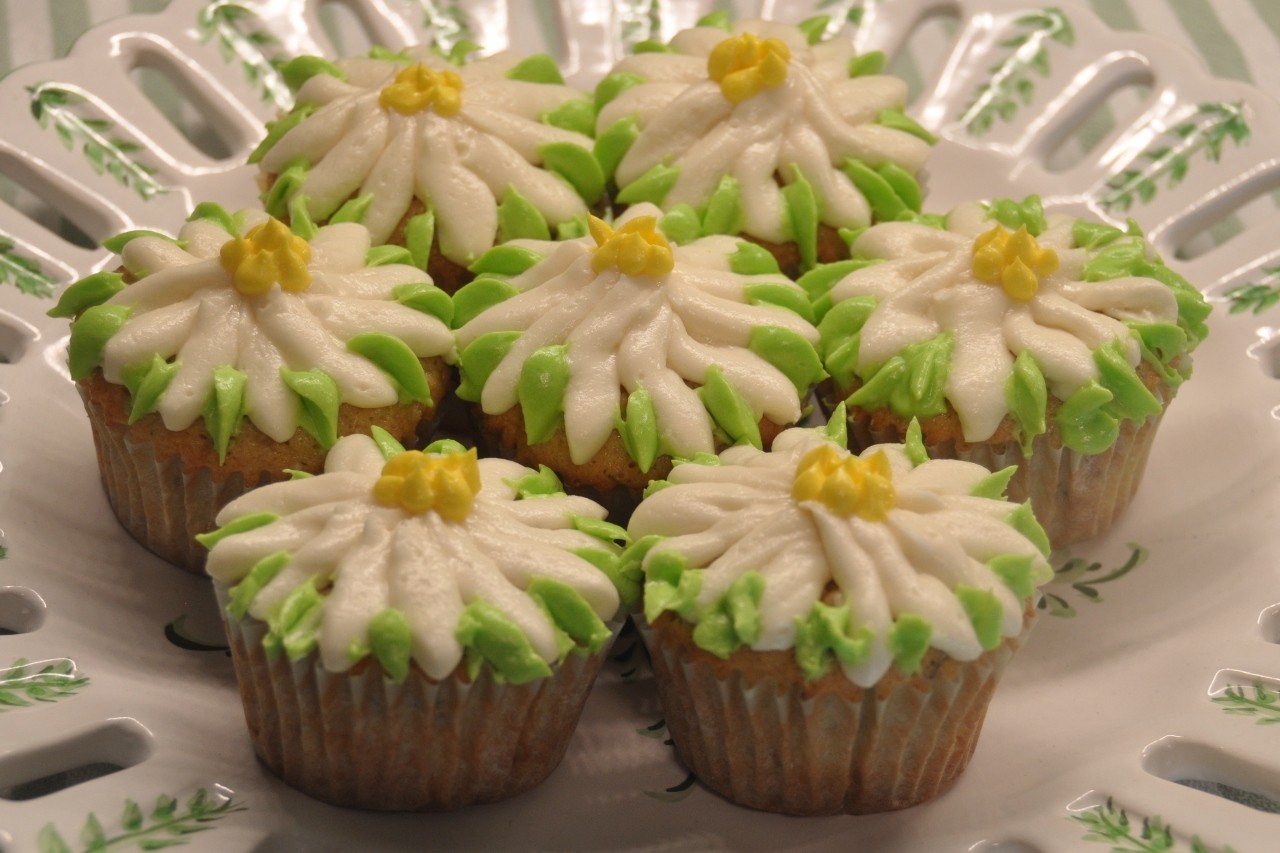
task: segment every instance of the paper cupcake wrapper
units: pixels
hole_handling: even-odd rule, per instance
[[[558,766],[568,746],[590,688],[608,652],[607,647],[591,655],[570,654],[550,677],[521,685],[499,684],[487,670],[470,683],[454,677],[435,683],[414,667],[403,684],[395,684],[370,660],[343,674],[325,671],[315,652],[294,663],[283,654],[271,661],[262,647],[266,626],[257,619],[232,620],[225,615],[226,589],[217,584],[251,741],[259,758],[286,783],[317,799],[339,806],[391,811],[439,811],[512,797],[539,784]]]
[[[800,676],[788,687],[769,674],[750,684],[744,671],[699,661],[663,639],[662,632],[645,627],[641,632],[648,645],[666,720],[678,757],[703,784],[736,804],[793,815],[864,814],[908,808],[946,792],[965,769],[974,750],[995,686],[1026,632],[967,663],[931,651],[933,671],[929,676],[906,676],[892,669],[873,688],[863,689],[846,682],[837,690],[818,688],[808,697]]]

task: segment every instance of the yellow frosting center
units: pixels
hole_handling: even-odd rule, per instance
[[[476,451],[473,447],[465,453],[430,455],[414,450],[402,452],[387,461],[373,489],[373,497],[379,504],[391,507],[398,506],[413,514],[434,510],[443,518],[459,522],[468,516],[480,487],[480,478]]]
[[[818,500],[834,513],[843,516],[856,515],[868,521],[881,521],[895,505],[895,494],[889,460],[882,450],[865,460],[853,455],[843,454],[833,446],[823,445],[809,452],[799,463],[793,483],[792,496],[797,501]]]
[[[379,95],[379,105],[385,109],[393,109],[404,115],[412,115],[430,107],[441,116],[452,116],[458,113],[462,105],[461,92],[463,85],[462,77],[452,71],[435,71],[421,62],[407,67],[397,73],[394,82],[383,88]]]
[[[731,103],[739,103],[757,95],[764,89],[779,86],[786,80],[791,53],[786,44],[777,38],[760,39],[748,32],[739,36],[729,38],[717,44],[708,57],[708,72],[711,79],[719,84],[723,94]]]
[[[973,273],[979,280],[1000,285],[1009,297],[1022,301],[1030,300],[1036,293],[1041,279],[1050,275],[1058,269],[1059,259],[1054,249],[1042,248],[1023,225],[1016,233],[998,225],[976,238],[973,249]]]
[[[220,250],[220,262],[224,269],[233,276],[234,286],[242,295],[251,296],[265,293],[277,282],[285,292],[304,292],[311,285],[311,276],[307,266],[311,258],[311,249],[306,240],[292,233],[288,226],[272,217],[266,222],[225,243]]]
[[[657,221],[656,216],[638,216],[616,230],[599,218],[592,216],[588,218],[590,232],[596,243],[592,264],[594,271],[599,273],[611,267],[615,267],[624,274],[631,276],[661,276],[670,272],[675,264],[669,241],[656,229]]]

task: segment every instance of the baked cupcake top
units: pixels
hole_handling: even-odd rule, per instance
[[[200,205],[174,239],[152,232],[128,232],[106,243],[120,254],[124,272],[97,273],[70,286],[50,315],[74,317],[68,353],[72,378],[83,379],[99,368],[107,381],[127,386],[132,396],[131,423],[154,410],[169,430],[183,430],[202,416],[222,458],[243,416],[275,441],[287,441],[300,426],[326,448],[335,442],[338,406],[343,403],[371,409],[407,400],[433,403],[420,358],[452,355],[451,303],[423,271],[407,263],[406,250],[372,246],[368,231],[361,224],[345,223],[294,231],[259,210],[229,214],[215,204]]]
[[[1045,429],[1047,395],[1063,401],[1055,416],[1065,445],[1084,454],[1100,452],[1113,444],[1122,418],[1140,421],[1163,407],[1134,371],[1144,361],[1172,389],[1191,373],[1189,353],[1208,332],[1203,322],[1210,309],[1200,293],[1157,258],[1131,219],[1126,230],[1063,215],[1045,216],[1036,196],[960,206],[942,220],[873,225],[853,242],[854,259],[813,271],[802,283],[816,301],[825,364],[838,388],[859,385],[848,402],[869,409],[888,407],[902,418],[933,416],[954,408],[967,441],[987,440],[1010,414],[1026,446]]]
[[[275,178],[263,199],[266,210],[279,217],[307,216],[316,221],[352,219],[367,225],[376,243],[388,240],[417,198],[427,210],[405,223],[405,240],[423,266],[435,236],[444,257],[466,267],[494,244],[496,238],[550,236],[549,227],[567,226],[581,235],[587,207],[602,195],[605,180],[591,152],[592,107],[585,94],[566,86],[549,56],[533,56],[522,61],[511,51],[469,61],[443,58],[424,45],[396,53],[378,49],[370,57],[342,59],[335,64],[313,56],[291,60],[284,73],[297,92],[297,104],[290,113],[270,126],[267,137],[249,159]]]
[[[933,137],[901,113],[908,89],[902,80],[879,74],[884,55],[856,56],[849,38],[819,41],[822,30],[748,19],[729,25],[723,16],[709,16],[702,26],[680,32],[669,43],[622,59],[596,89],[598,154],[607,174],[616,178],[619,203],[654,202],[669,210],[683,204],[696,211],[703,233],[745,233],[773,243],[797,242],[805,264],[813,264],[817,227],[854,228],[919,210],[920,190],[913,177],[927,159]]]
[[[638,204],[620,218],[615,228],[593,218],[589,237],[556,243],[522,241],[493,250],[479,265],[513,272],[507,276],[483,275],[454,295],[461,380],[458,394],[494,415],[520,404],[530,445],[545,441],[563,424],[574,464],[590,460],[616,429],[639,469],[646,472],[660,453],[685,457],[712,452],[717,442],[761,444],[758,422],[762,416],[783,425],[800,419],[802,394],[823,375],[816,353],[817,331],[803,315],[809,311],[802,290],[779,273],[772,256],[759,247],[727,237],[711,237],[673,248],[656,225],[658,209]]]
[[[266,651],[298,661],[316,649],[323,667],[341,673],[371,654],[392,678],[402,682],[414,662],[430,679],[443,680],[464,660],[472,677],[486,664],[497,678],[520,683],[551,674],[550,667],[576,649],[598,651],[612,634],[603,622],[617,611],[619,595],[603,567],[616,566],[616,539],[626,534],[603,520],[605,510],[588,499],[565,495],[550,470],[536,472],[507,460],[485,459],[449,440],[434,443],[425,452],[407,451],[377,427],[374,438],[357,434],[340,439],[329,453],[323,474],[261,487],[228,504],[217,516],[220,529],[199,538],[210,551],[206,568],[212,577],[230,586],[228,612],[234,618],[254,617],[267,623]]]
[[[651,623],[668,610],[695,624],[693,640],[701,648],[726,659],[739,646],[761,651],[791,650],[808,677],[820,677],[836,661],[850,681],[862,687],[874,685],[893,664],[912,674],[930,647],[959,660],[972,660],[1023,629],[1025,607],[1036,586],[1052,577],[1046,538],[1027,505],[1012,505],[1001,497],[1013,468],[993,474],[977,464],[952,460],[928,461],[915,430],[907,445],[876,445],[856,457],[846,450],[842,407],[825,431],[795,428],[779,434],[770,453],[742,446],[725,450],[717,459],[679,464],[662,486],[643,501],[630,520],[633,560],[643,554],[645,616]]]

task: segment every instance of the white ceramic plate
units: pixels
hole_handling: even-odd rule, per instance
[[[107,252],[73,245],[14,208],[0,205],[0,436],[0,520],[6,552],[0,567],[0,714],[0,851],[145,850],[169,841],[208,851],[459,849],[849,849],[899,851],[1268,850],[1279,831],[1280,743],[1279,665],[1280,599],[1275,566],[1280,485],[1280,358],[1267,322],[1279,318],[1280,226],[1267,193],[1280,185],[1280,106],[1253,88],[1207,78],[1192,55],[1154,38],[1110,32],[1084,8],[999,0],[765,3],[765,14],[796,21],[822,8],[863,48],[897,52],[917,23],[954,12],[954,28],[927,23],[914,55],[943,57],[913,112],[944,137],[929,168],[930,208],[943,209],[964,198],[1040,192],[1051,205],[1140,220],[1165,255],[1220,302],[1195,370],[1161,429],[1143,489],[1111,534],[1054,558],[1060,569],[1036,631],[998,692],[971,767],[949,794],[907,812],[855,818],[790,819],[738,809],[694,784],[673,758],[648,674],[625,648],[597,686],[564,764],[545,785],[515,800],[447,815],[385,815],[330,808],[281,785],[252,755],[209,586],[144,552],[118,528],[100,489],[87,423],[64,365],[67,324],[43,316],[62,283],[107,264]],[[337,15],[344,48],[470,37],[492,49],[551,50],[575,82],[590,83],[636,40],[667,37],[705,12],[694,4],[564,0],[557,6],[484,0],[462,11],[432,0],[373,0],[340,4],[173,2],[162,15],[117,20],[84,36],[67,60],[22,68],[0,83],[0,169],[96,240],[130,227],[173,228],[197,199],[239,205],[253,202],[252,175],[238,164],[287,95],[269,59],[289,53],[334,50],[321,17]],[[177,82],[195,140],[221,139],[224,159],[203,154],[141,94],[128,73],[139,64],[160,68]],[[1112,93],[1134,83],[1147,88],[1112,99],[1096,147],[1062,170],[1063,142]],[[1219,247],[1199,232],[1243,205],[1232,240]]]

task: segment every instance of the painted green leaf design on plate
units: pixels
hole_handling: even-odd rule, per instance
[[[1105,211],[1127,211],[1135,202],[1148,203],[1159,191],[1159,182],[1163,179],[1165,189],[1172,189],[1182,181],[1189,169],[1192,157],[1202,152],[1209,161],[1218,162],[1228,139],[1238,147],[1248,142],[1251,132],[1245,117],[1243,103],[1212,102],[1199,104],[1191,115],[1163,134],[1121,171],[1108,180],[1098,202]]]
[[[1245,284],[1229,289],[1223,294],[1230,303],[1229,313],[1233,314],[1251,311],[1255,314],[1259,314],[1280,302],[1280,266],[1263,269],[1264,278],[1256,283]]]
[[[38,702],[54,702],[74,694],[89,683],[89,679],[77,673],[74,662],[67,658],[32,663],[19,657],[8,667],[0,670],[0,713],[17,708],[31,706]]]
[[[88,103],[84,95],[55,83],[43,82],[27,87],[31,112],[41,128],[52,128],[68,150],[74,150],[77,144],[95,172],[99,174],[109,174],[121,185],[134,190],[144,201],[169,190],[154,177],[155,169],[138,161],[135,155],[144,149],[139,143],[114,136],[115,124],[107,119],[80,116],[73,108]]]
[[[215,829],[211,824],[234,812],[246,810],[246,805],[231,798],[219,799],[212,797],[205,788],[199,788],[180,809],[177,800],[168,795],[161,794],[148,815],[134,800],[126,799],[121,814],[119,835],[109,836],[94,813],[88,815],[78,837],[83,853],[131,850],[151,851],[189,844],[189,835]],[[70,853],[74,850],[51,821],[39,831],[36,838],[38,853]]]
[[[1257,725],[1267,725],[1280,724],[1280,693],[1267,688],[1261,681],[1255,681],[1250,690],[1242,686],[1231,686],[1221,695],[1212,697],[1211,701],[1222,706],[1226,714],[1254,716]]]
[[[273,103],[282,110],[290,109],[295,99],[284,79],[282,69],[288,58],[279,39],[261,27],[261,20],[256,12],[246,4],[221,1],[207,4],[197,15],[196,26],[202,44],[215,39],[222,57],[226,63],[239,62],[247,81],[256,88],[262,99]]]
[[[454,2],[446,3],[435,0],[417,0],[417,5],[421,8],[423,16],[422,25],[429,35],[428,40],[441,54],[450,54],[456,47],[472,40],[473,36],[470,22],[460,3]]]
[[[1213,848],[1206,845],[1194,835],[1186,845],[1174,833],[1172,827],[1157,815],[1143,818],[1140,825],[1135,824],[1124,809],[1116,807],[1112,799],[1108,798],[1104,805],[1095,806],[1076,814],[1069,815],[1069,819],[1083,826],[1089,831],[1083,836],[1084,840],[1112,845],[1110,849],[1112,853],[1175,853],[1182,850],[1191,853],[1235,853],[1232,847]]]
[[[52,297],[56,283],[55,280],[46,275],[38,263],[17,253],[13,239],[0,232],[0,284],[7,283],[16,287],[24,293],[44,298]]]
[[[1059,8],[1050,7],[1019,16],[1013,23],[1017,30],[1015,34],[999,42],[998,46],[1009,51],[1004,58],[989,67],[990,80],[980,86],[958,120],[967,127],[971,135],[980,136],[989,130],[996,121],[1010,121],[1021,106],[1030,103],[1036,86],[1033,73],[1045,78],[1050,75],[1048,45],[1053,41],[1069,47],[1074,44],[1075,34],[1070,21]]]
[[[864,0],[821,0],[817,5],[818,10],[831,17],[832,21],[845,21],[850,28],[855,28],[861,23],[865,13]],[[828,24],[827,30],[829,36],[839,31],[838,27],[833,30],[834,24]]]
[[[1086,600],[1095,604],[1104,601],[1096,586],[1120,579],[1146,561],[1148,550],[1139,544],[1129,543],[1130,554],[1127,560],[1118,567],[1104,570],[1102,563],[1097,561],[1089,562],[1082,558],[1072,557],[1055,569],[1054,579],[1049,586],[1042,588],[1043,596],[1038,605],[1039,609],[1047,611],[1049,615],[1069,618],[1077,615],[1076,608],[1063,596],[1051,590],[1052,586],[1067,585]]]

